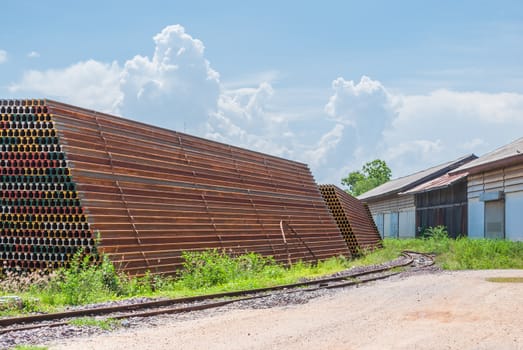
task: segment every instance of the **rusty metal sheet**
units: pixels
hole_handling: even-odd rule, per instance
[[[377,228],[367,205],[334,185],[320,185],[319,187],[323,197],[336,221],[337,224],[352,254],[358,255],[362,250],[373,249],[381,246],[381,239]]]
[[[421,184],[407,191],[398,193],[401,195],[406,194],[416,194],[446,188],[460,181],[464,181],[469,174],[465,171],[464,173],[452,174],[447,173],[437,178]]]
[[[134,274],[142,274],[148,270],[153,273],[173,273],[180,267],[182,251],[216,248],[233,253],[252,251],[274,256],[276,260],[284,262],[301,260],[312,261],[338,255],[350,255],[338,228],[326,206],[307,165],[232,146],[49,100],[0,100],[2,140],[2,214],[11,215],[3,217],[1,239],[6,242],[0,255],[1,262],[9,268],[45,268],[63,266],[79,248],[89,251],[98,250],[108,255],[121,270]],[[11,211],[49,211],[56,214],[32,218],[12,216]]]

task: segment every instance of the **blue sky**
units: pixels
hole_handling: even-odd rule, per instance
[[[482,154],[522,136],[523,124],[523,3],[519,1],[347,1],[296,2],[268,1],[250,3],[243,1],[91,1],[87,2],[6,0],[2,5],[2,29],[0,33],[0,97],[46,97],[120,115],[149,123],[308,163],[318,181],[338,184],[341,177],[374,158],[386,159],[395,178],[470,153]]]

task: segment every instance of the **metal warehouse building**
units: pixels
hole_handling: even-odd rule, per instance
[[[407,176],[391,180],[357,197],[368,204],[374,220],[382,237],[405,238],[413,238],[424,228],[429,226],[446,225],[451,231],[451,235],[467,232],[462,222],[466,222],[466,197],[464,184],[458,180],[464,180],[464,176],[449,176],[448,172],[478,158],[472,154],[430,168]]]
[[[450,174],[459,174],[468,173],[468,184],[467,188],[468,198],[468,236],[474,238],[489,238],[506,239],[516,241],[523,241],[523,137],[511,143],[493,151],[455,170]]]

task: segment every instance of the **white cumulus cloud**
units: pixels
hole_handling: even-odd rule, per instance
[[[379,82],[369,81],[365,76],[359,84],[338,79],[333,82],[334,92],[325,107],[328,114],[338,120],[346,121],[357,128],[357,146],[350,148],[354,151],[352,157],[346,157],[352,163],[351,170],[358,169],[365,162],[377,157],[385,159],[392,169],[394,176],[402,176],[471,153],[480,155],[520,137],[523,129],[523,95],[515,93],[460,92],[448,90],[436,90],[426,95],[392,95]],[[360,107],[373,105],[366,109]],[[360,123],[361,119],[369,123]]]
[[[256,87],[227,90],[222,90],[218,100],[218,108],[216,113],[212,113],[207,124],[207,132],[205,136],[219,141],[233,144],[284,157],[293,157],[290,148],[291,143],[289,130],[285,121],[271,111],[270,106],[274,92],[272,87],[268,82],[263,82]]]
[[[201,125],[206,122],[209,114],[216,111],[218,98],[220,94],[219,74],[211,68],[209,61],[204,56],[204,46],[202,42],[186,33],[183,27],[179,25],[172,25],[164,28],[161,32],[154,36],[155,50],[151,58],[138,55],[131,59],[126,61],[121,75],[121,88],[123,96],[120,106],[120,110],[123,115],[135,118],[145,118],[168,127],[180,130],[188,128],[189,132],[202,132]]]
[[[49,97],[81,106],[93,108],[105,112],[116,112],[123,96],[120,90],[120,75],[121,71],[117,63],[107,64],[92,60],[76,63],[64,69],[51,69],[44,71],[31,70],[25,73],[20,82],[11,85],[9,89],[14,93],[26,93],[37,94],[39,96]]]
[[[390,128],[384,131],[384,141],[389,149],[387,155],[391,157],[392,162],[398,161],[406,171],[412,171],[418,159],[424,160],[420,164],[428,164],[428,159],[432,160],[433,164],[446,161],[472,152],[480,155],[522,136],[523,124],[523,95],[514,93],[499,93],[461,92],[446,90],[438,90],[426,95],[399,96],[400,104],[397,110],[397,115]],[[415,152],[419,155],[414,157]]]
[[[17,94],[35,94],[94,109],[117,114],[170,128],[195,133],[204,133],[209,115],[216,113],[221,90],[218,73],[212,69],[209,62],[204,56],[204,44],[186,33],[181,25],[170,25],[153,37],[155,49],[150,57],[137,55],[120,65],[116,62],[107,63],[91,60],[77,63],[65,68],[50,69],[43,71],[33,70],[25,72],[21,80],[10,85],[10,92]],[[36,51],[29,56],[37,56]]]

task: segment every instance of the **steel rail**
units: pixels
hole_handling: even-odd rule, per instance
[[[426,262],[425,266],[430,266],[434,264],[433,258],[425,254],[411,251],[405,251],[401,253],[407,260],[387,266],[375,268],[363,272],[351,273],[345,275],[318,279],[296,283],[256,289],[218,293],[208,295],[152,301],[135,304],[86,309],[46,314],[0,319],[0,326],[9,328],[0,329],[0,334],[44,327],[65,325],[69,322],[57,322],[50,324],[41,324],[16,327],[12,326],[70,318],[88,316],[99,316],[122,312],[134,312],[112,317],[118,319],[133,317],[144,317],[165,314],[195,311],[222,306],[236,302],[266,297],[271,294],[255,295],[262,293],[278,291],[289,289],[290,293],[295,292],[297,288],[311,286],[317,287],[299,290],[304,291],[312,291],[320,289],[331,289],[365,283],[386,278],[400,273],[394,272],[361,280],[352,280],[359,277],[376,274],[411,265],[414,261],[413,255],[423,255]],[[227,300],[222,300],[203,304],[178,307],[171,307],[174,305],[212,300],[220,298],[235,298]],[[159,310],[136,312],[136,311],[154,308],[164,308]],[[336,281],[336,284],[329,284]]]

